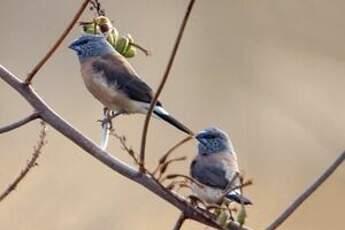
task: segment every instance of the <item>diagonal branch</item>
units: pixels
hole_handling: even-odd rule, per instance
[[[39,112],[35,112],[30,115],[20,120],[8,125],[1,127],[0,128],[0,134],[3,133],[7,132],[20,127],[30,122],[39,118]]]
[[[183,20],[177,37],[174,46],[167,66],[160,84],[157,90],[151,103],[145,119],[142,135],[141,144],[140,157],[139,155],[140,165],[140,171],[143,172],[145,171],[144,165],[145,161],[145,153],[147,134],[150,121],[155,104],[156,105],[159,96],[162,91],[165,84],[168,78],[171,69],[178,49],[188,20],[193,6],[195,1],[196,0],[190,0],[189,4],[188,6]],[[190,134],[193,135],[193,131],[190,131]]]
[[[42,128],[39,136],[40,138],[37,144],[34,149],[34,151],[31,158],[27,164],[26,166],[15,179],[0,196],[0,202],[4,200],[11,192],[15,190],[15,189],[18,185],[24,178],[35,165],[36,167],[37,163],[36,162],[39,157],[40,156],[42,147],[44,146],[46,142],[45,137],[46,139],[46,126],[44,122],[41,122]]]
[[[73,142],[92,156],[113,170],[125,177],[141,185],[172,205],[182,211],[187,218],[191,219],[217,229],[223,229],[211,218],[210,213],[191,206],[185,199],[167,189],[154,178],[133,168],[124,162],[104,151],[96,144],[73,127],[58,115],[54,110],[50,108],[42,98],[34,91],[32,87],[28,86],[17,77],[0,65],[0,78],[2,79],[25,98],[35,110],[40,111],[40,118],[50,125],[60,133]],[[229,230],[249,230],[250,228],[242,226],[235,222],[231,222]]]
[[[52,47],[48,52],[33,69],[26,78],[25,83],[30,85],[33,78],[35,75],[47,61],[57,49],[76,23],[87,6],[90,0],[84,0],[84,1],[77,12],[74,16],[72,20],[65,30],[58,39]]]
[[[270,225],[265,229],[268,230],[273,230],[280,226],[293,212],[295,212],[298,207],[314,192],[327,180],[342,163],[345,159],[345,151],[338,156],[338,157],[322,174],[318,179],[299,196],[282,214]]]

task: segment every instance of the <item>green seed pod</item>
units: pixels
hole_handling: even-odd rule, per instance
[[[87,23],[83,24],[83,28],[82,26],[84,32],[90,34],[99,34],[99,31],[97,25],[94,23]]]
[[[115,48],[119,53],[123,55],[127,49],[129,44],[129,39],[126,37],[121,36],[117,42]]]
[[[115,29],[117,28],[113,28],[108,34],[107,39],[108,42],[115,48],[119,35],[119,32]]]
[[[132,46],[130,46],[130,48],[124,53],[122,55],[127,58],[131,58],[135,56],[136,54],[136,48]]]
[[[95,19],[95,22],[99,27],[101,33],[106,33],[110,31],[113,27],[113,26],[110,19],[104,16],[100,16]]]
[[[217,223],[221,226],[225,227],[228,219],[229,219],[230,216],[228,212],[224,210],[221,210],[219,214],[217,216]]]
[[[245,208],[243,207],[245,206],[241,206],[241,207],[237,215],[237,221],[241,226],[245,224],[246,217],[247,217]]]

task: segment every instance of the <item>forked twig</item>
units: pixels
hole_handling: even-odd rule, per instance
[[[322,174],[319,178],[298,197],[297,198],[275,221],[266,228],[266,230],[274,230],[284,222],[300,205],[314,192],[326,181],[343,162],[345,159],[345,152],[344,150],[337,158]]]
[[[163,163],[159,169],[159,176],[158,174],[157,178],[159,181],[163,175],[166,171],[169,165],[172,163],[180,161],[183,161],[187,159],[184,155],[183,157],[174,158],[167,161]]]
[[[193,138],[192,136],[188,136],[180,141],[168,150],[160,159],[156,168],[153,172],[152,174],[154,175],[158,172],[161,167],[167,160],[167,159],[170,155],[173,152],[178,148],[189,141]]]
[[[181,39],[191,12],[192,8],[194,4],[195,0],[190,0],[189,4],[187,9],[176,39],[175,44],[173,49],[167,66],[160,84],[151,102],[150,107],[146,115],[142,134],[141,145],[139,160],[140,164],[138,165],[140,166],[139,170],[142,172],[146,171],[145,170],[145,155],[146,141],[147,135],[150,119],[151,118],[154,107],[156,105],[159,96],[162,91],[165,84],[167,80],[174,61]],[[190,134],[193,134],[192,130]]]
[[[15,189],[33,167],[37,165],[36,161],[39,157],[41,153],[42,147],[46,144],[46,140],[45,139],[47,134],[46,133],[46,127],[45,122],[41,121],[42,128],[39,136],[39,140],[37,144],[34,148],[34,151],[31,158],[28,162],[26,166],[15,179],[1,194],[0,197],[0,202],[4,200],[11,192],[15,190]]]
[[[1,127],[0,128],[0,134],[3,133],[10,131],[26,124],[30,122],[39,118],[39,112],[35,112],[30,115],[20,120],[5,126]]]
[[[52,47],[48,52],[33,69],[29,74],[26,79],[25,82],[27,84],[31,84],[32,80],[33,79],[35,75],[47,61],[57,49],[72,29],[73,27],[77,22],[83,12],[87,6],[90,0],[84,0],[76,14],[74,16],[72,20],[65,30],[58,39]]]

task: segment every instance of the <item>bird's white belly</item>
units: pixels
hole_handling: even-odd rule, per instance
[[[202,187],[194,183],[192,183],[192,191],[196,196],[204,201],[208,202],[206,203],[214,204],[218,202],[222,195],[222,190],[210,187],[205,185]]]

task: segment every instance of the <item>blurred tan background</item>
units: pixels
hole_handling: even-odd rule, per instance
[[[248,225],[256,229],[263,229],[308,185],[322,172],[345,147],[345,45],[345,2],[341,0],[326,1],[312,0],[230,0],[216,1],[198,0],[196,4],[170,77],[161,98],[168,110],[196,131],[214,124],[230,133],[240,158],[241,167],[249,178],[253,178],[255,184],[245,191],[256,204],[249,208]],[[171,229],[179,213],[176,209],[138,185],[120,176],[95,160],[50,127],[48,135],[49,142],[39,160],[39,166],[33,170],[15,192],[0,204],[0,229],[32,230],[51,229],[77,230],[152,229]],[[23,78],[38,61],[61,33],[79,6],[80,1],[12,0],[2,0],[0,11],[1,44],[0,63]],[[153,88],[157,87],[164,69],[188,0],[166,1],[151,0],[137,1],[103,0],[107,15],[113,19],[121,33],[131,33],[137,42],[150,49],[154,54],[148,58],[139,53],[131,62],[139,73]],[[78,60],[73,52],[67,48],[68,43],[80,33],[76,27],[55,54],[36,76],[34,87],[54,109],[76,127],[97,142],[99,141],[99,124],[95,122],[100,116],[102,107],[86,90],[80,77]],[[280,229],[342,229],[345,203],[345,168],[343,165]],[[0,136],[0,190],[4,189],[23,167],[30,156],[39,132],[38,121],[14,131]],[[150,129],[147,158],[151,168],[155,166],[158,158],[165,150],[183,137],[181,133],[163,122],[154,120]],[[32,110],[24,100],[0,80],[0,125],[6,124],[24,116]],[[117,131],[126,135],[131,145],[138,151],[143,120],[141,115],[119,117],[115,124]],[[187,173],[189,161],[195,152],[195,142],[190,142],[175,154],[189,156],[188,162],[176,164],[172,171]],[[131,161],[120,148],[117,140],[112,140],[109,151],[124,160]],[[206,229],[202,226],[188,221],[183,229]],[[87,11],[83,16],[84,20],[90,19],[93,14]]]

